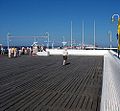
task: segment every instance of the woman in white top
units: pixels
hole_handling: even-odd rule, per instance
[[[66,47],[65,50],[63,52],[63,65],[66,65],[67,61],[68,52]]]

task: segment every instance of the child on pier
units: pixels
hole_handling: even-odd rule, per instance
[[[68,52],[66,47],[65,50],[63,52],[63,65],[66,65],[67,61]]]

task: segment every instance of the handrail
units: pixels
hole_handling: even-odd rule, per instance
[[[102,95],[101,102],[101,107],[100,111],[120,111],[120,61],[116,56],[116,55],[109,53],[105,55],[104,56],[104,64],[103,79]]]

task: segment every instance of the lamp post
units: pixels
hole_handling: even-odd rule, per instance
[[[118,18],[118,22],[119,20],[119,14],[113,14],[112,18],[112,22],[114,22],[114,17],[117,16]]]
[[[109,38],[110,44],[110,51],[112,47],[112,32],[110,31],[108,31]]]
[[[118,33],[117,31],[118,39],[118,57],[119,59],[120,47],[120,18],[119,14],[113,14],[112,19],[113,23],[115,19],[114,18],[116,15],[118,19]]]
[[[83,48],[84,46],[84,21],[82,21],[82,49],[85,49]]]
[[[54,49],[54,40],[52,43],[52,49]]]
[[[96,46],[95,44],[96,38],[96,32],[95,27],[96,29],[95,25],[96,27],[95,23],[95,19],[94,22],[94,51]]]
[[[73,41],[72,34],[72,20],[71,23],[71,49],[72,47],[72,39]]]
[[[9,40],[11,35],[9,32],[7,35],[7,48],[9,51],[10,43],[9,44],[10,40]]]
[[[47,31],[46,34],[48,39],[47,44],[47,48],[49,48],[49,33]]]

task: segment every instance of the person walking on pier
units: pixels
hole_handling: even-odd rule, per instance
[[[8,50],[8,58],[11,58],[12,49],[10,47]]]
[[[63,65],[66,65],[68,56],[68,52],[66,47],[65,50],[63,52]]]

